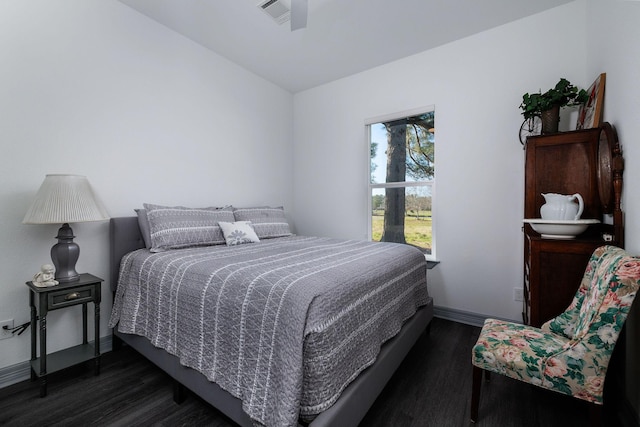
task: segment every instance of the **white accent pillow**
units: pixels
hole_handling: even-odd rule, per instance
[[[260,241],[250,221],[238,221],[234,222],[218,222],[228,246],[232,246],[247,243],[254,243]]]

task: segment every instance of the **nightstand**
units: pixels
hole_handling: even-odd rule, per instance
[[[94,371],[95,375],[99,375],[100,367],[99,327],[100,319],[101,284],[103,280],[90,274],[80,274],[79,280],[50,287],[35,287],[31,281],[25,283],[29,288],[29,299],[31,314],[31,380],[41,379],[40,396],[44,397],[47,393],[47,375],[54,372],[91,360],[95,360]],[[46,352],[47,332],[47,315],[49,311],[61,309],[82,304],[83,324],[83,340],[82,344],[50,354]],[[87,336],[87,305],[90,301],[94,303],[94,314],[95,340],[93,344],[88,343]],[[40,347],[39,357],[37,357],[37,331],[36,326],[39,321]]]

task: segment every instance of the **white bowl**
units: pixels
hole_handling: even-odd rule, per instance
[[[600,223],[600,221],[595,219],[567,220],[555,220],[533,219],[524,219],[523,223],[529,223],[536,232],[540,233],[543,238],[560,239],[572,239],[586,230],[589,225]]]

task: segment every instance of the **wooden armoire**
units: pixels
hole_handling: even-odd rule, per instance
[[[602,223],[589,226],[585,232],[572,239],[562,239],[544,238],[532,229],[530,224],[524,224],[524,295],[523,322],[537,327],[566,310],[579,286],[591,253],[604,243],[624,247],[624,234],[623,215],[620,209],[620,200],[622,185],[623,160],[615,129],[608,122],[599,127],[592,129],[529,137],[526,142],[524,219],[540,218],[540,208],[545,202],[542,193],[581,194],[584,200],[584,211],[580,219],[598,219]]]

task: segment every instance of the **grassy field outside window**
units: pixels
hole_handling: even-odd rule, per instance
[[[426,253],[431,253],[432,243],[432,222],[431,211],[426,211],[414,212],[408,211],[405,217],[405,235],[406,243],[418,247]],[[384,210],[374,210],[372,214],[372,241],[380,241],[383,232]]]

